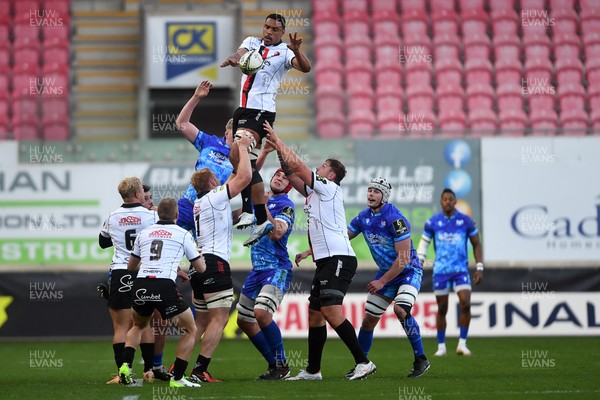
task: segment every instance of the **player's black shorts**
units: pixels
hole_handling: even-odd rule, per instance
[[[206,269],[204,273],[193,272],[190,276],[190,281],[193,292],[194,298],[199,299],[204,299],[204,294],[218,292],[233,288],[231,272],[229,263],[221,258],[213,254],[204,254],[204,258],[206,265]]]
[[[116,269],[111,271],[110,276],[109,293],[108,304],[109,308],[117,310],[131,308],[132,305],[131,300],[131,288],[137,273],[133,273],[125,269]]]
[[[258,133],[261,139],[265,137],[268,133],[264,130],[263,123],[267,120],[272,127],[275,121],[276,113],[271,112],[239,107],[235,111],[233,115],[233,134],[235,134],[238,129],[244,129],[242,128],[250,129]]]
[[[161,278],[138,278],[133,281],[132,296],[132,307],[140,316],[150,316],[156,308],[165,320],[173,317],[187,310],[189,307],[183,300],[182,296],[173,280]]]
[[[321,306],[341,305],[346,294],[349,286],[356,272],[357,266],[357,259],[353,256],[333,256],[316,261],[316,269],[309,298],[309,308],[320,312]]]

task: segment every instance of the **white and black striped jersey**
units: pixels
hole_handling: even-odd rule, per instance
[[[240,102],[240,107],[267,111],[272,112],[276,112],[275,99],[282,80],[286,73],[292,68],[292,61],[295,56],[293,52],[288,48],[286,43],[282,42],[276,45],[265,46],[261,38],[253,37],[247,37],[239,47],[249,50],[258,50],[264,60],[263,67],[256,73],[252,75],[242,75],[241,83]]]
[[[188,260],[192,261],[200,257],[200,256],[193,238],[190,232],[178,226],[173,221],[160,221],[155,224],[141,231],[136,238],[131,255],[141,259],[141,265],[136,278],[160,278],[176,280],[177,272],[181,259],[185,256]]]
[[[351,246],[347,231],[347,226],[345,214],[343,190],[339,185],[318,175],[313,171],[313,189],[305,185],[307,196],[304,209],[307,214],[308,224],[309,242],[315,261],[332,256],[356,256]]]
[[[147,209],[137,202],[136,204],[124,204],[116,210],[110,213],[104,223],[100,233],[102,236],[111,239],[114,247],[114,253],[111,265],[111,270],[116,269],[126,269],[135,240],[140,231],[158,221],[158,216],[156,212]]]
[[[227,185],[222,185],[215,188],[195,201],[194,208],[194,216],[196,227],[198,248],[199,247],[203,254],[213,254],[218,256],[229,263],[231,253],[233,224],[231,207],[230,203],[229,190]]]

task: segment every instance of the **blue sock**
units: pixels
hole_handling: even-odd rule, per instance
[[[153,367],[159,367],[162,365],[163,361],[163,354],[161,353],[159,354],[154,354],[153,357]]]
[[[270,347],[262,331],[259,331],[256,335],[250,338],[251,341],[263,356],[269,365],[274,365],[276,362]]]
[[[401,322],[404,329],[413,349],[415,357],[424,355],[424,352],[420,330],[418,323],[411,315],[408,318]]]
[[[286,361],[282,336],[279,327],[273,320],[269,325],[261,329],[270,347],[272,353],[278,365],[285,365]]]
[[[460,339],[465,339],[466,341],[468,334],[468,327],[462,327],[461,325],[460,330]]]
[[[372,345],[374,331],[366,331],[361,327],[359,331],[358,338],[358,340],[360,344],[364,354],[367,356],[369,352]]]
[[[444,344],[445,342],[445,330],[437,330],[437,336],[438,344]]]

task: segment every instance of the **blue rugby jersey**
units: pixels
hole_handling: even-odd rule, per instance
[[[292,230],[295,218],[294,205],[286,193],[270,197],[267,203],[267,207],[273,218],[283,220],[288,224],[288,228],[285,234],[277,241],[273,241],[266,235],[261,238],[255,245],[251,247],[251,258],[253,270],[283,269],[292,270],[292,264],[289,258],[287,247],[288,238]]]
[[[224,184],[233,171],[233,167],[229,160],[230,147],[226,144],[225,137],[221,138],[199,131],[197,136],[193,144],[195,148],[200,152],[195,167],[196,171],[204,168],[208,168],[215,173],[221,184]],[[194,203],[197,198],[197,194],[191,183],[182,197]]]
[[[378,213],[374,215],[369,207],[359,213],[351,222],[348,228],[352,232],[357,235],[362,233],[369,248],[372,256],[380,271],[388,271],[398,256],[395,249],[395,243],[412,238],[410,224],[404,215],[392,204],[386,203]],[[411,239],[410,250],[410,262],[405,267],[405,269],[421,269],[420,263]]]
[[[424,229],[423,236],[433,241],[436,257],[434,263],[434,274],[450,274],[464,272],[468,272],[468,238],[478,234],[478,230],[470,217],[455,210],[455,212],[451,217],[447,217],[441,212],[431,217],[426,223]]]

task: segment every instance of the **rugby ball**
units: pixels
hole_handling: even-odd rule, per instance
[[[240,68],[243,73],[247,75],[252,75],[259,71],[262,68],[264,61],[262,57],[257,50],[252,50],[247,52],[240,58],[239,63]]]
[[[250,139],[249,151],[253,150],[256,144],[255,138],[253,134],[247,130],[239,129],[234,136],[237,139],[241,138],[242,134],[246,136]]]

